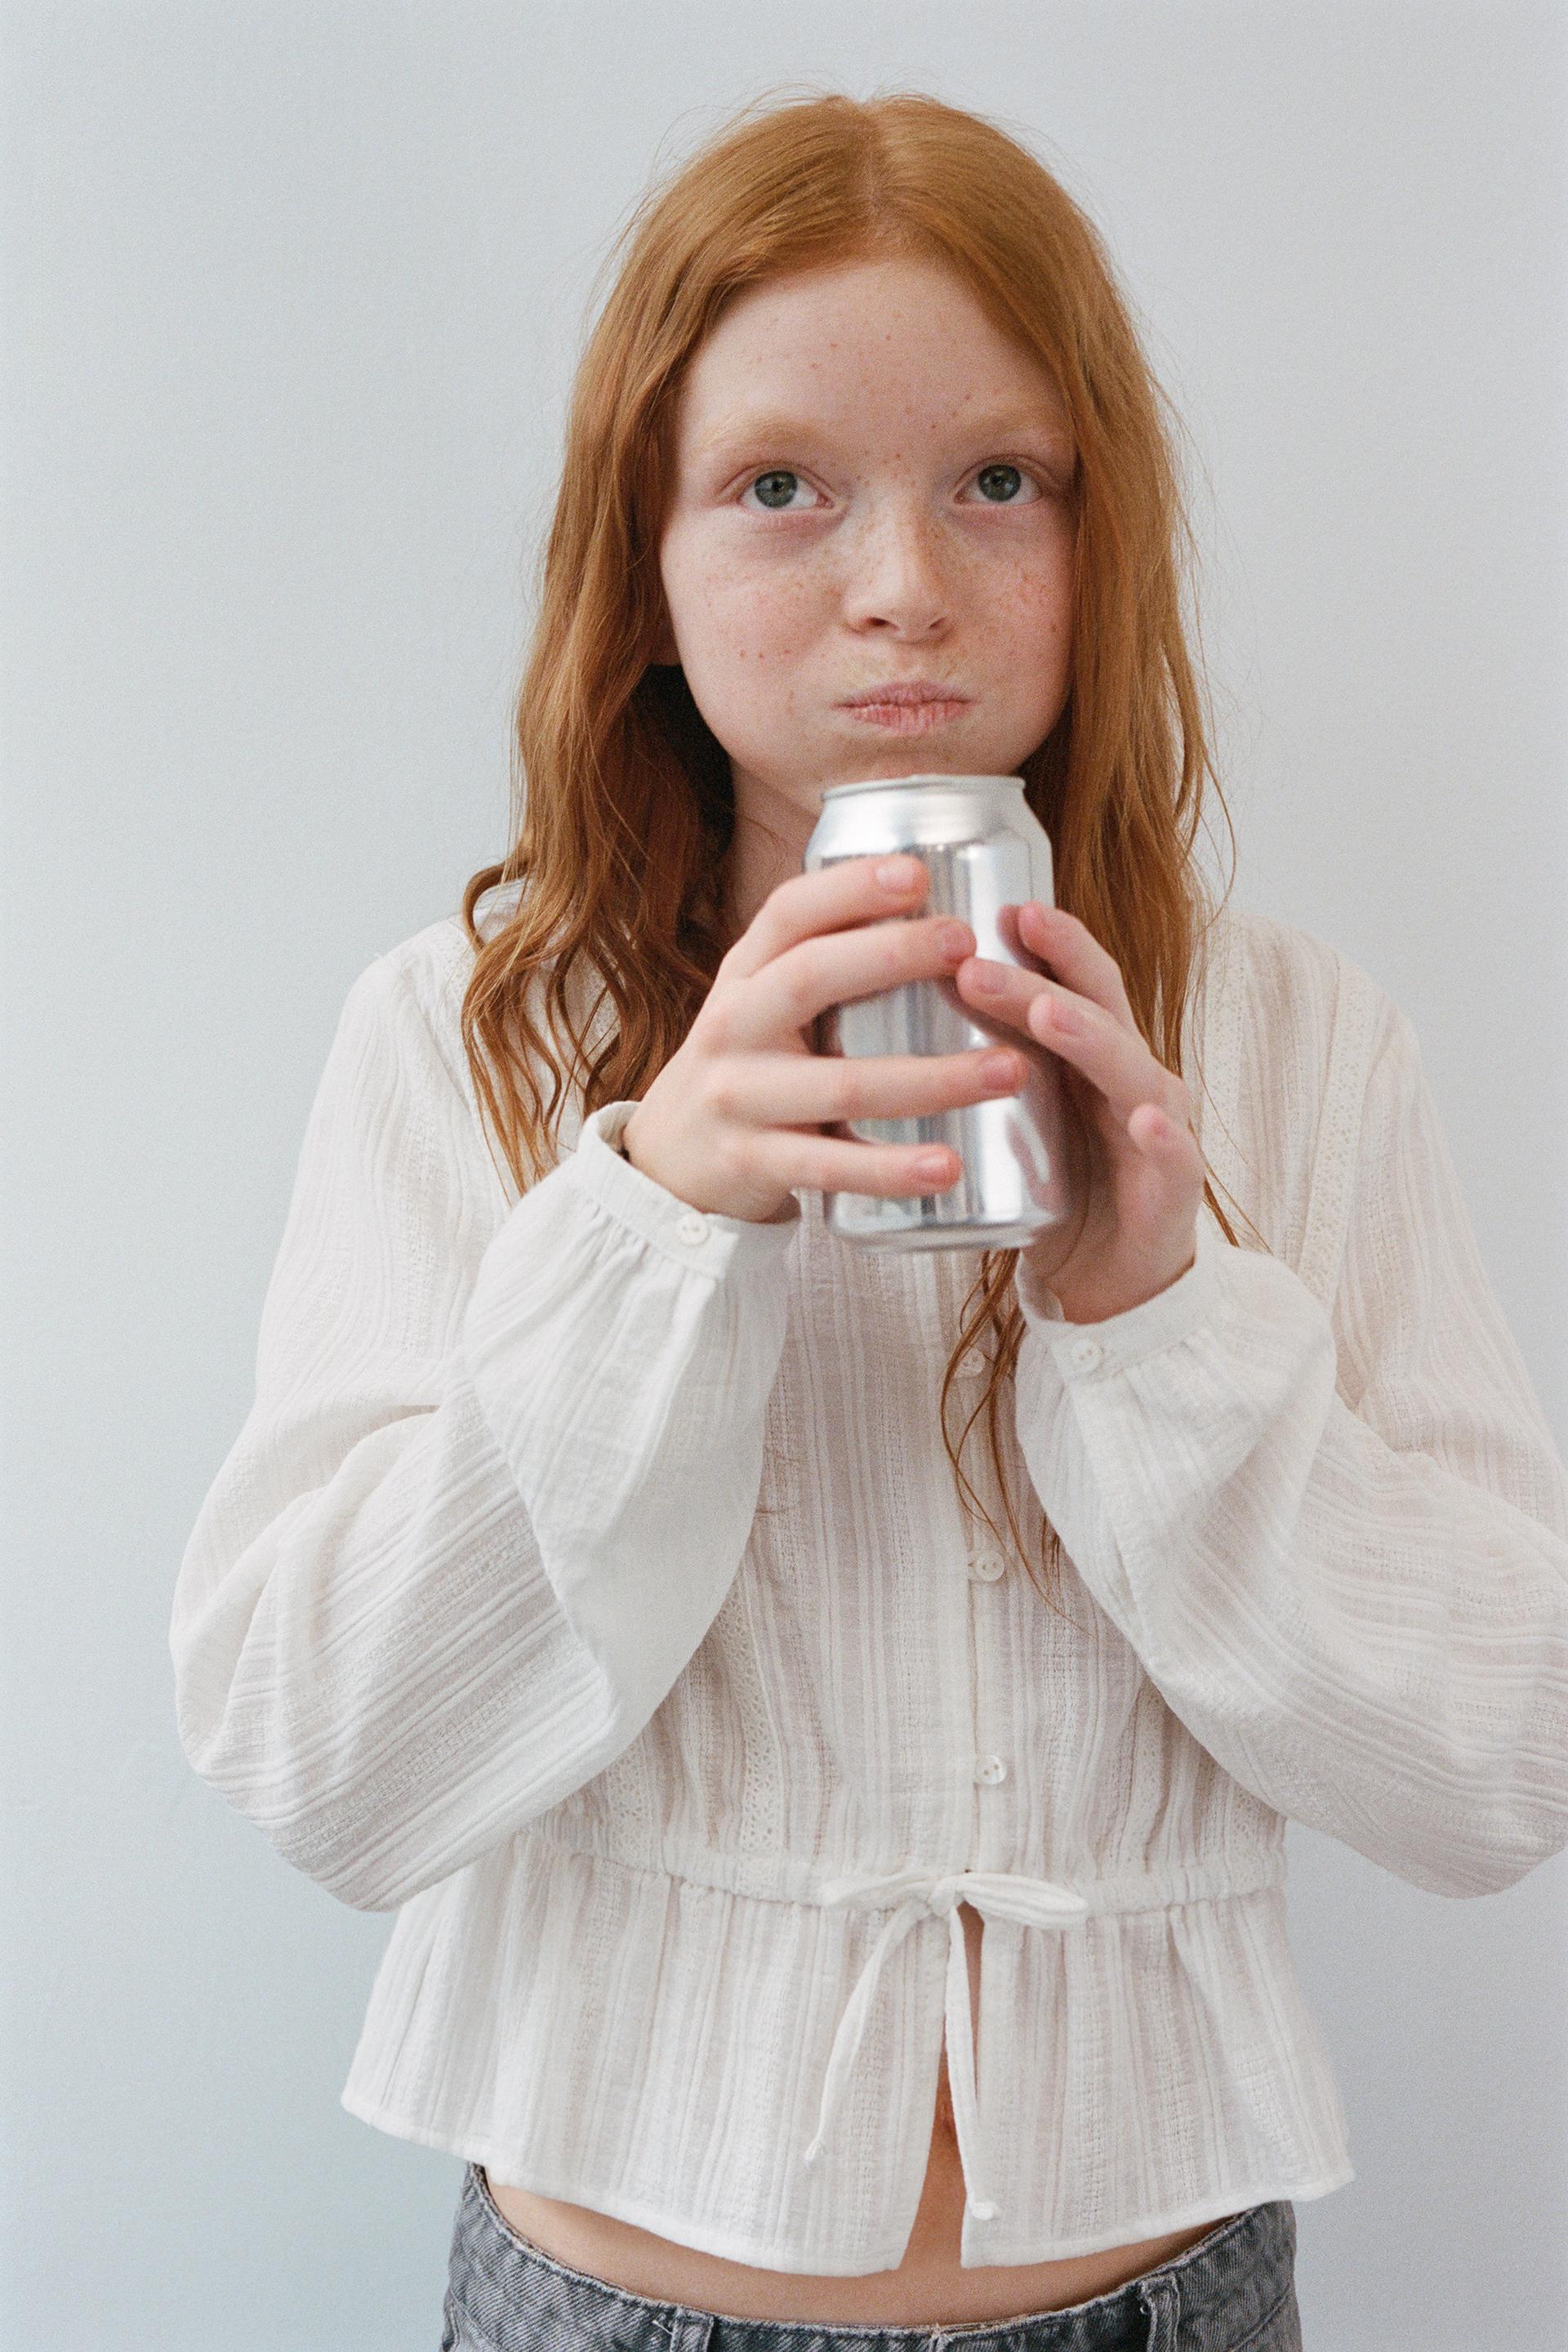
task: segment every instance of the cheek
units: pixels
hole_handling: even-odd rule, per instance
[[[999,635],[1021,654],[1032,650],[1037,662],[1042,646],[1057,648],[1064,659],[1070,641],[1072,583],[1070,562],[1037,561],[1018,563],[1005,581],[997,581],[993,608]]]
[[[717,674],[729,667],[781,662],[804,647],[815,631],[816,599],[809,582],[782,565],[754,562],[727,550],[670,547],[661,564],[667,598],[689,663]]]

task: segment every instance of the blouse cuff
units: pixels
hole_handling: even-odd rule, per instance
[[[1091,1324],[1068,1322],[1058,1298],[1042,1283],[1031,1279],[1021,1257],[1015,1287],[1028,1337],[1047,1349],[1065,1380],[1122,1370],[1190,1335],[1214,1313],[1219,1296],[1218,1252],[1226,1245],[1214,1223],[1201,1214],[1195,1227],[1194,1264],[1167,1287],[1146,1301]]]
[[[621,1131],[638,1102],[627,1099],[603,1106],[584,1120],[572,1160],[574,1181],[608,1213],[682,1266],[718,1276],[781,1260],[793,1242],[802,1214],[799,1201],[791,1195],[788,1211],[774,1221],[752,1221],[694,1208],[633,1165],[618,1150]]]

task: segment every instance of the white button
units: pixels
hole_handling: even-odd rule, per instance
[[[1085,1337],[1073,1343],[1070,1351],[1070,1360],[1077,1367],[1087,1370],[1098,1366],[1106,1352],[1103,1344],[1093,1339]]]
[[[997,1580],[1005,1571],[1005,1560],[995,1551],[986,1551],[972,1556],[969,1565],[971,1577],[974,1580],[988,1582]]]
[[[987,1370],[986,1357],[979,1348],[972,1347],[965,1350],[959,1360],[958,1370],[961,1374],[969,1377],[978,1377]]]
[[[676,1227],[677,1234],[682,1242],[694,1245],[704,1240],[708,1232],[708,1222],[700,1213],[692,1212],[685,1214],[680,1218]]]
[[[973,1769],[973,1778],[976,1782],[993,1784],[999,1782],[1005,1778],[1007,1769],[1005,1761],[995,1755],[984,1755],[976,1759]]]

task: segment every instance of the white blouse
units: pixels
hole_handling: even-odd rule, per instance
[[[1085,1327],[1024,1285],[1027,1327],[1003,1422],[1011,1491],[1032,1550],[1046,1505],[1066,1548],[1060,1615],[958,1500],[938,1421],[939,1386],[980,1252],[882,1253],[839,1241],[809,1192],[778,1224],[698,1213],[616,1154],[629,1100],[566,1124],[561,1161],[520,1198],[483,1135],[458,1025],[472,952],[453,916],[377,957],[351,986],[315,1098],[260,1328],[254,1404],[202,1507],[179,1572],[172,1627],[180,1734],[192,1762],[294,1864],[351,1906],[397,1912],[342,2102],[366,2122],[720,2256],[785,2272],[854,2275],[899,2266],[921,2193],[944,2031],[965,2185],[964,2265],[1032,2264],[1155,2236],[1271,2199],[1312,2200],[1352,2179],[1337,2087],[1291,1968],[1284,1897],[1286,1817],[1330,1833],[1416,1886],[1458,1896],[1505,1888],[1568,1843],[1568,1477],[1481,1263],[1408,1017],[1363,971],[1306,930],[1232,906],[1216,921],[1185,1067],[1209,1163],[1269,1243],[1231,1245],[1205,1209],[1194,1267],[1151,1302]],[[981,1421],[963,1467],[1005,1527]],[[974,2013],[959,1909],[967,1901],[984,1921]],[[955,1431],[983,1392],[973,1349]]]

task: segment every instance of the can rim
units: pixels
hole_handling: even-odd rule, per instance
[[[913,785],[1013,785],[1022,792],[1026,781],[1019,775],[954,773],[933,772],[891,777],[854,780],[825,787],[823,800],[840,794],[883,790],[902,790]]]

